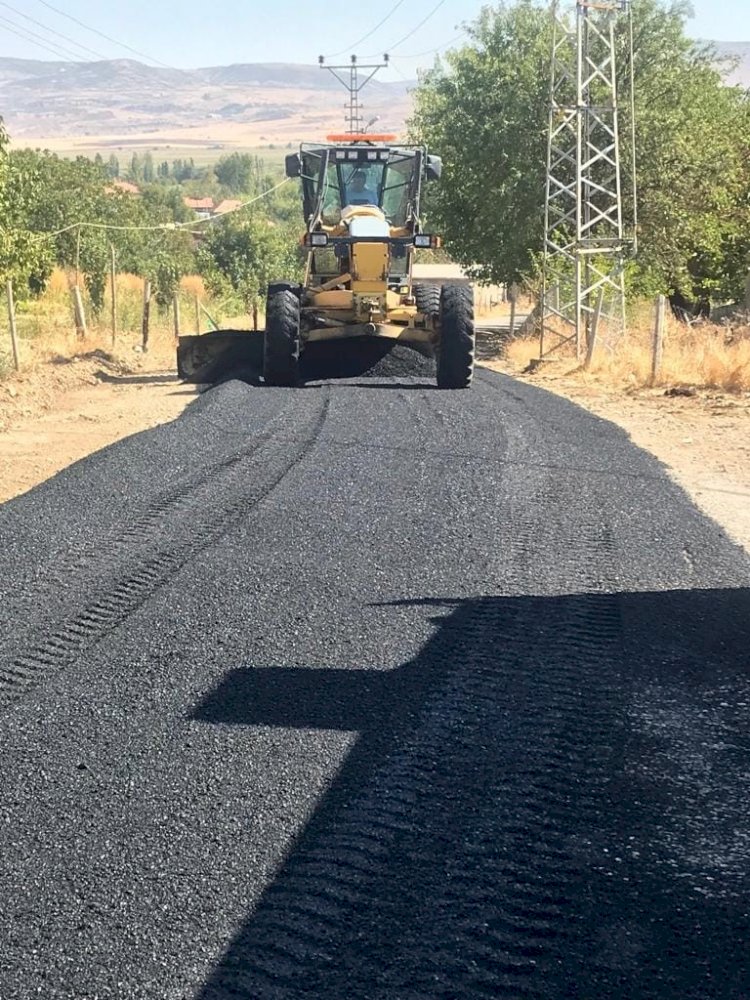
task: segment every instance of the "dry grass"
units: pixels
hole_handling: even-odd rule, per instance
[[[56,268],[53,272],[48,282],[47,293],[51,298],[55,298],[69,294],[70,281],[68,276],[65,271],[60,268]]]
[[[181,279],[180,286],[182,292],[189,296],[196,297],[200,299],[206,299],[207,295],[203,279],[200,275],[186,275]]]
[[[17,320],[22,370],[57,359],[76,357],[100,348],[128,363],[136,359],[141,338],[143,279],[133,274],[117,274],[118,336],[113,346],[110,319],[110,296],[108,290],[103,309],[97,317],[85,293],[83,297],[87,319],[88,334],[84,339],[78,336],[74,325],[70,291],[76,281],[74,273],[56,269],[51,277],[44,295],[38,299],[17,302]],[[195,301],[196,294],[219,326],[250,326],[249,317],[237,317],[237,302],[215,302],[207,295],[201,276],[186,276],[180,286],[182,332],[191,333],[196,330]],[[172,310],[160,310],[152,299],[149,347],[149,366],[159,364],[171,368],[174,364],[174,330]],[[12,372],[10,344],[6,330],[0,325],[0,379]],[[204,332],[211,327],[208,320],[202,315],[201,327]]]
[[[707,388],[733,393],[750,391],[750,325],[722,326],[705,323],[688,326],[669,317],[667,323],[661,368],[654,384],[658,386]],[[647,312],[632,325],[627,334],[611,347],[604,344],[598,348],[588,373],[582,370],[571,353],[567,355],[574,372],[597,381],[629,388],[645,387],[652,384],[652,326]],[[506,356],[514,368],[525,368],[538,354],[538,338],[517,339],[507,345]]]
[[[127,295],[130,294],[143,295],[143,278],[137,275],[128,273],[117,274],[116,281],[118,296],[123,294]]]

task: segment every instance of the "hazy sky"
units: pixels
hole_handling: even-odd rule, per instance
[[[91,27],[158,61],[180,67],[217,65],[235,62],[278,61],[314,63],[320,53],[346,59],[352,50],[364,57],[391,50],[394,62],[389,78],[412,77],[418,65],[430,65],[434,50],[444,47],[458,36],[461,23],[477,15],[483,0],[421,0],[295,0],[185,0],[131,0],[127,3],[103,4],[96,0],[12,0],[0,4],[0,55],[48,59],[62,56],[43,47],[66,49],[63,57],[133,57],[135,53],[83,28]],[[750,42],[750,3],[746,0],[694,0],[696,15],[689,27],[690,33],[699,38]],[[83,23],[75,23],[56,11],[63,11]],[[360,42],[390,13],[382,26]],[[28,36],[22,39],[14,30]]]

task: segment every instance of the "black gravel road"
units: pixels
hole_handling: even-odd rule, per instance
[[[348,380],[316,381],[290,391],[229,381],[203,394],[179,420],[101,451],[0,510],[2,547],[0,685],[0,1000],[294,1000],[475,1000],[748,1000],[750,990],[750,561],[622,431],[543,391],[482,370],[470,392],[436,392],[429,360],[401,350]]]

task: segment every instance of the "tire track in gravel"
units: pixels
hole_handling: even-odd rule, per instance
[[[608,750],[608,709],[618,677],[620,622],[617,596],[593,594],[559,599],[553,617],[543,612],[544,599],[486,598],[463,602],[417,658],[380,683],[393,686],[383,697],[362,746],[373,740],[382,751],[361,750],[381,762],[362,777],[356,749],[336,784],[368,790],[346,799],[346,811],[337,810],[335,790],[200,995],[200,1000],[224,1000],[229,996],[283,1000],[305,997],[419,1000],[438,997],[492,1000],[549,997],[544,981],[560,966],[571,936],[565,917],[574,909],[580,878],[580,859],[568,833],[578,823],[594,823],[598,792],[597,769]],[[529,573],[528,554],[544,508],[555,501],[554,484],[546,482],[514,496],[517,507],[500,543],[515,587]],[[565,561],[574,566],[600,556],[592,590],[615,558],[608,535],[592,526],[565,545]],[[426,392],[419,398],[434,415],[436,401]],[[575,775],[576,799],[566,793]]]
[[[439,689],[428,699],[415,731],[402,730],[361,793],[335,821],[314,824],[201,995],[201,1000],[232,996],[290,1000],[295,997],[464,998],[549,997],[548,981],[564,961],[573,930],[568,926],[580,890],[581,844],[570,842],[570,830],[594,823],[599,802],[598,766],[608,751],[608,705],[617,673],[603,674],[601,663],[616,664],[619,629],[617,597],[590,594],[560,600],[555,617],[540,630],[537,606],[522,599],[484,598],[461,606],[420,657],[402,669],[407,687],[409,674],[442,673]],[[576,798],[568,793],[574,777]],[[501,733],[501,750],[493,744]]]
[[[361,750],[382,763],[369,773],[355,750],[338,781],[352,790],[339,809],[335,790],[199,996],[201,1000],[226,1000],[227,996],[281,1000],[308,997],[419,1000],[555,998],[584,995],[572,967],[579,961],[593,983],[612,972],[591,941],[591,956],[581,951],[582,908],[608,805],[605,776],[613,749],[612,720],[622,697],[620,596],[604,592],[616,577],[617,551],[610,524],[597,520],[562,538],[556,525],[561,579],[572,566],[592,593],[556,598],[483,598],[458,603],[453,616],[414,661],[398,670],[387,705],[360,742],[375,739],[382,752]],[[534,593],[536,571],[530,556],[544,531],[544,512],[560,502],[560,483],[516,474],[499,543],[508,569],[510,593]],[[443,434],[450,436],[452,400],[424,393],[419,396]],[[424,687],[433,689],[416,721],[407,706],[423,703]],[[501,427],[499,462],[508,440]]]
[[[298,400],[292,399],[282,411],[270,419],[264,429],[254,434],[243,435],[244,443],[238,450],[215,465],[206,466],[196,476],[189,476],[173,489],[163,494],[149,504],[121,531],[109,539],[98,537],[79,547],[57,565],[51,583],[54,588],[67,585],[72,575],[112,561],[113,555],[119,557],[132,551],[134,547],[148,544],[153,535],[162,531],[165,518],[172,516],[178,516],[194,505],[200,490],[212,490],[220,480],[251,459],[257,451],[272,442],[276,444],[285,440],[287,426],[296,426],[297,415],[288,411],[302,410]]]
[[[270,423],[282,422],[254,440],[251,446],[149,506],[139,518],[105,548],[90,546],[70,566],[70,573],[88,568],[94,561],[115,567],[115,574],[81,610],[55,625],[45,636],[0,663],[0,710],[41,684],[46,677],[71,664],[78,656],[120,625],[190,560],[224,536],[238,520],[267,498],[313,448],[326,421],[331,396],[328,392],[306,415],[295,418],[296,435],[287,432],[288,416],[286,410]],[[192,512],[205,527],[198,538],[188,529]],[[179,517],[169,525],[169,541],[158,541],[165,517]]]

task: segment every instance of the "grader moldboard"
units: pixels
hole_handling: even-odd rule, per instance
[[[436,355],[438,388],[461,389],[469,387],[473,376],[475,339],[472,289],[462,284],[424,285],[412,283],[414,250],[440,247],[439,237],[421,231],[420,202],[423,181],[440,179],[443,164],[420,147],[393,145],[393,135],[329,135],[327,144],[302,144],[299,153],[286,157],[286,176],[301,179],[304,216],[308,226],[302,240],[306,258],[304,283],[277,281],[268,287],[265,331],[263,336],[262,373],[266,385],[293,386],[300,381],[300,355],[310,343],[356,338],[387,338]],[[218,372],[231,374],[232,368],[239,365],[252,333],[220,332],[181,338],[178,350],[179,375],[187,381],[213,381]]]

